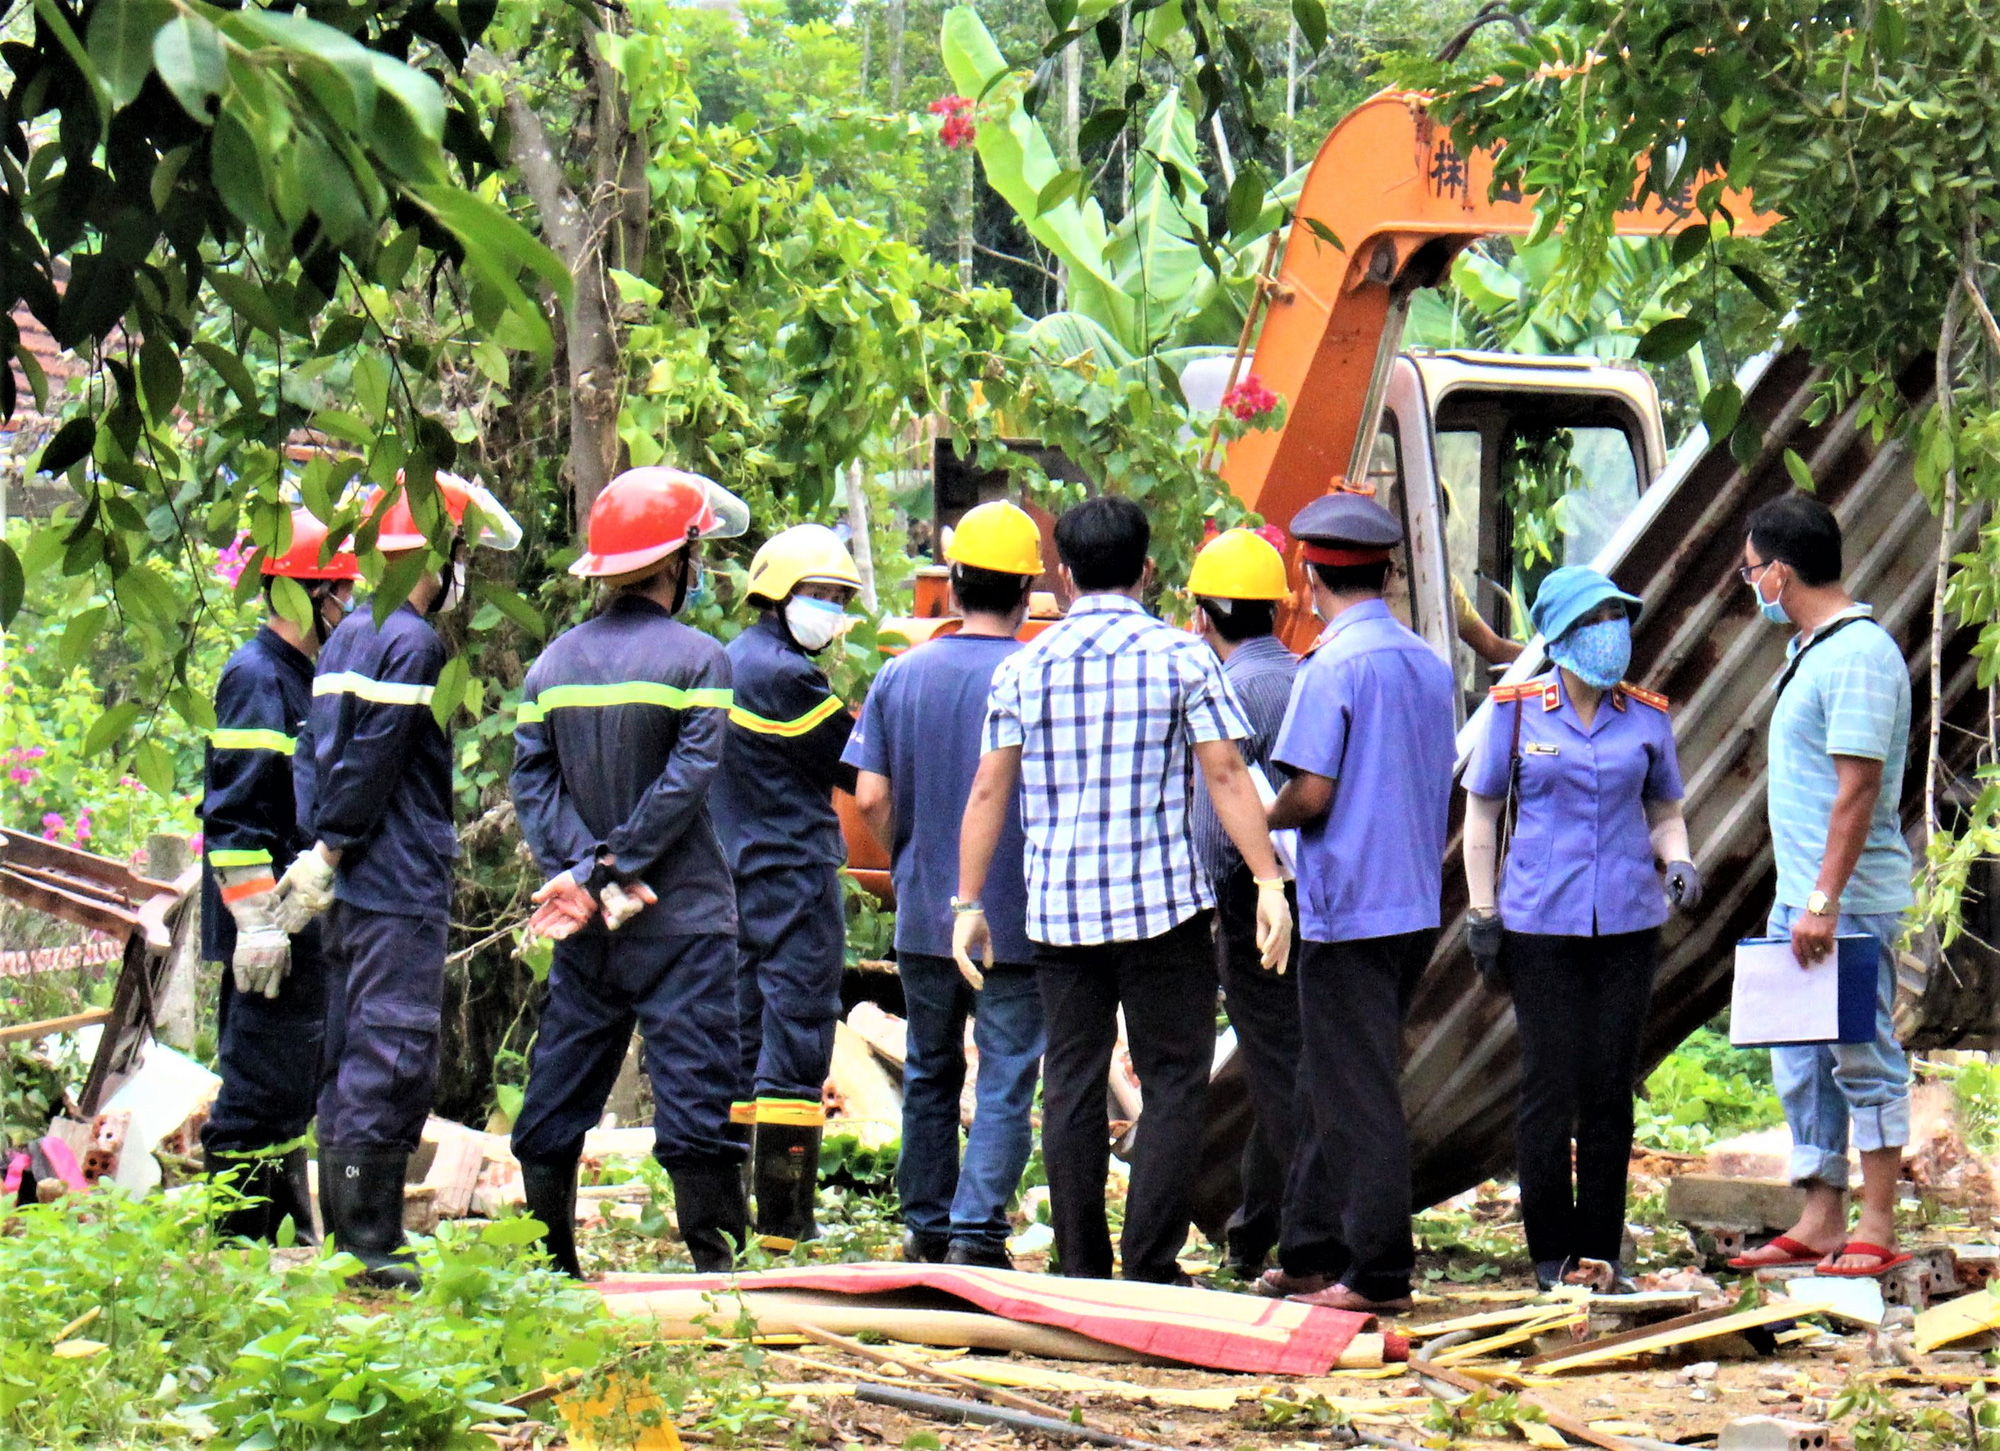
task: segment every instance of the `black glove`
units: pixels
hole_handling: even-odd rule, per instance
[[[1468,911],[1466,918],[1466,936],[1468,947],[1481,980],[1489,990],[1497,994],[1505,994],[1510,987],[1501,962],[1501,951],[1503,924],[1497,912]]]
[[[1666,870],[1665,886],[1669,900],[1682,911],[1691,911],[1699,905],[1703,894],[1701,877],[1695,865],[1687,860],[1668,863]]]

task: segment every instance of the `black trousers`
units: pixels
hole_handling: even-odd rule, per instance
[[[1166,1283],[1180,1277],[1177,1259],[1188,1233],[1206,1090],[1214,1052],[1216,989],[1209,913],[1202,912],[1154,939],[1081,947],[1034,946],[1046,1026],[1043,1143],[1057,1256],[1063,1275],[1109,1279],[1114,1269],[1105,1198],[1110,1140],[1105,1084],[1116,1041],[1116,1013],[1123,1007],[1132,1061],[1143,1088],[1143,1113],[1136,1135],[1121,1246],[1125,1278]]]
[[[1658,929],[1588,938],[1505,932],[1502,958],[1511,983],[1522,1054],[1522,1080],[1516,1126],[1517,1166],[1529,1253],[1537,1263],[1582,1256],[1616,1263],[1621,1258],[1640,1040],[1658,961]]]
[[[1334,943],[1304,942],[1298,974],[1303,1043],[1302,1061],[1315,1134],[1327,1169],[1325,1222],[1332,1231],[1312,1260],[1293,1250],[1288,1228],[1285,1269],[1330,1274],[1366,1299],[1389,1300],[1408,1295],[1414,1262],[1410,1152],[1401,1092],[1402,1022],[1437,937],[1434,930]]]
[[[1217,884],[1216,963],[1243,1066],[1254,1122],[1241,1159],[1242,1199],[1228,1226],[1228,1248],[1233,1259],[1255,1266],[1280,1242],[1282,1227],[1288,1214],[1287,1185],[1303,1142],[1306,1107],[1301,1088],[1299,995],[1295,979],[1300,941],[1294,932],[1290,971],[1283,977],[1263,970],[1255,939],[1257,890],[1250,869],[1239,861],[1227,878]]]

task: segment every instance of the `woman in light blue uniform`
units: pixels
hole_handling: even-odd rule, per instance
[[[1543,1289],[1567,1279],[1630,1287],[1620,1263],[1638,1055],[1669,901],[1690,910],[1701,896],[1680,804],[1683,790],[1666,698],[1623,683],[1639,601],[1596,570],[1569,565],[1551,572],[1538,592],[1531,615],[1556,669],[1535,680],[1494,688],[1486,731],[1466,772],[1465,866],[1469,891],[1468,941],[1483,980],[1513,997],[1522,1051],[1522,1082],[1517,1119],[1517,1162],[1529,1251]],[[1512,783],[1517,814],[1503,870],[1496,863],[1498,830]],[[1655,858],[1667,863],[1664,885]]]

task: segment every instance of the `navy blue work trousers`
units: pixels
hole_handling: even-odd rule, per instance
[[[1337,1237],[1321,1231],[1318,1262],[1303,1264],[1294,1239],[1306,1227],[1287,1225],[1280,1258],[1287,1271],[1310,1269],[1334,1276],[1362,1297],[1380,1301],[1408,1295],[1413,1267],[1411,1155],[1401,1089],[1403,1022],[1438,935],[1434,930],[1332,943],[1305,940],[1295,974],[1300,1005],[1303,1079],[1310,1108],[1310,1123],[1327,1171],[1323,1180],[1330,1201],[1314,1205],[1300,1190],[1303,1160],[1296,1160],[1286,1207],[1311,1211],[1315,1228],[1338,1226]]]
[[[323,920],[327,1010],[323,1059],[325,1075],[318,1101],[320,1145],[347,1151],[393,1148],[414,1152],[433,1103],[439,1069],[442,1004],[448,929],[446,919],[370,911],[337,899]]]
[[[586,1131],[598,1123],[636,1026],[643,1035],[644,1063],[652,1089],[656,1160],[669,1170],[719,1162],[740,1163],[744,1149],[727,1134],[731,1094],[738,1063],[735,1000],[736,945],[725,933],[639,938],[599,932],[557,942],[522,1106],[511,1136],[514,1153],[523,1161],[571,1163],[579,1156]]]
[[[320,1066],[326,1014],[325,973],[318,922],[291,937],[291,966],[276,998],[237,993],[230,968],[224,964],[217,1009],[217,1070],[223,1082],[201,1136],[205,1150],[218,1154],[252,1154],[289,1145],[303,1137],[314,1113],[321,1084]]]
[[[1235,1031],[1255,1122],[1242,1157],[1242,1201],[1227,1228],[1230,1253],[1253,1265],[1261,1263],[1272,1248],[1281,1245],[1280,1262],[1289,1272],[1319,1271],[1315,1256],[1331,1244],[1336,1259],[1339,1225],[1326,1213],[1334,1198],[1317,1135],[1309,1129],[1311,1112],[1302,1085],[1300,1002],[1296,977],[1302,942],[1294,929],[1288,973],[1283,976],[1264,970],[1256,940],[1256,887],[1250,869],[1238,860],[1229,876],[1217,886],[1216,960],[1231,1025]],[[1287,888],[1295,909],[1296,892]]]
[[[1031,1114],[1045,1043],[1042,1003],[1033,967],[997,964],[984,972],[984,987],[974,993],[951,958],[903,953],[897,962],[908,1010],[902,1141],[896,1179],[906,1227],[915,1234],[943,1236],[979,1249],[1004,1248],[1010,1228],[1006,1210],[1018,1188],[1032,1148]],[[959,1161],[960,1101],[966,1074],[964,1034],[970,1016],[978,1055],[975,1118],[966,1135],[963,1167]]]
[[[769,870],[737,881],[739,914],[737,1000],[740,1056],[737,1100],[820,1100],[831,1062],[845,958],[844,912],[837,866],[829,865]]]

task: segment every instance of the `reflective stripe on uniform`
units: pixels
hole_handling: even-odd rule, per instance
[[[217,749],[268,750],[284,755],[294,755],[296,747],[295,739],[278,730],[251,728],[219,728],[209,731],[209,743]]]
[[[815,1100],[791,1099],[758,1099],[755,1105],[755,1122],[761,1125],[765,1124],[802,1127],[821,1127],[825,1122],[825,1111],[822,1103]]]
[[[522,723],[535,723],[544,719],[548,711],[569,708],[596,708],[642,704],[682,710],[702,708],[731,709],[734,694],[729,688],[706,688],[684,689],[652,681],[629,681],[603,684],[575,684],[554,686],[542,692],[536,700],[521,702],[516,719]]]
[[[316,677],[313,684],[313,696],[350,695],[375,704],[426,706],[432,702],[434,686],[414,683],[375,680],[352,671],[333,673]]]
[[[844,703],[838,696],[829,695],[826,699],[802,716],[787,722],[773,721],[753,713],[739,706],[732,705],[728,714],[732,723],[759,734],[787,737],[794,737],[808,733],[843,707]]]
[[[211,849],[207,854],[211,866],[218,869],[255,866],[272,864],[273,859],[269,851],[258,849]]]
[[[756,1120],[756,1104],[752,1101],[736,1101],[731,1104],[729,1121],[733,1124],[754,1124]]]

